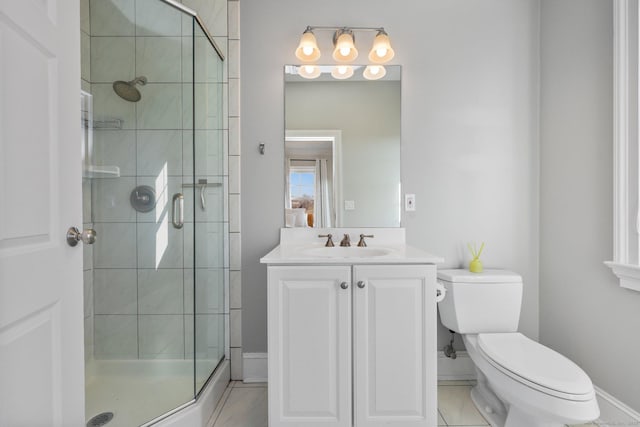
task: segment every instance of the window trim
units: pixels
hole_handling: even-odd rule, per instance
[[[634,190],[629,184],[629,142],[629,127],[632,123],[629,114],[629,86],[629,39],[630,35],[628,22],[629,16],[629,0],[614,0],[613,5],[614,26],[613,103],[613,125],[614,131],[613,140],[614,150],[613,181],[614,187],[613,202],[613,261],[604,262],[618,278],[621,287],[633,290],[640,291],[640,265],[632,263],[629,258],[629,233],[637,231],[630,229],[629,192]]]

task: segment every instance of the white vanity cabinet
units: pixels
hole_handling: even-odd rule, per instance
[[[268,333],[269,427],[287,426],[396,427],[432,427],[437,425],[436,356],[436,269],[434,264],[357,265],[268,265]]]

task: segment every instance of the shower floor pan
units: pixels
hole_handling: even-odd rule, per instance
[[[193,369],[193,362],[182,360],[119,360],[115,361],[91,361],[86,371],[85,406],[86,420],[104,412],[114,412],[114,417],[104,427],[130,427],[142,425],[192,400],[194,396]],[[199,391],[208,378],[208,374],[214,369],[218,362],[213,360],[197,361],[201,372],[195,388]]]

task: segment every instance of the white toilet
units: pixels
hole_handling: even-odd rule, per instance
[[[468,353],[476,367],[478,383],[471,391],[471,398],[478,409],[493,427],[553,427],[594,421],[599,415],[599,410],[591,380],[583,370],[567,358],[517,332],[522,298],[522,278],[515,273],[499,270],[486,270],[482,273],[472,273],[467,270],[439,270],[438,282],[446,288],[446,295],[438,305],[442,323],[447,328],[461,334]]]

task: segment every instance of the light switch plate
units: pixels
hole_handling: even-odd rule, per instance
[[[405,211],[415,211],[416,209],[415,205],[416,201],[415,198],[415,194],[405,194]]]

